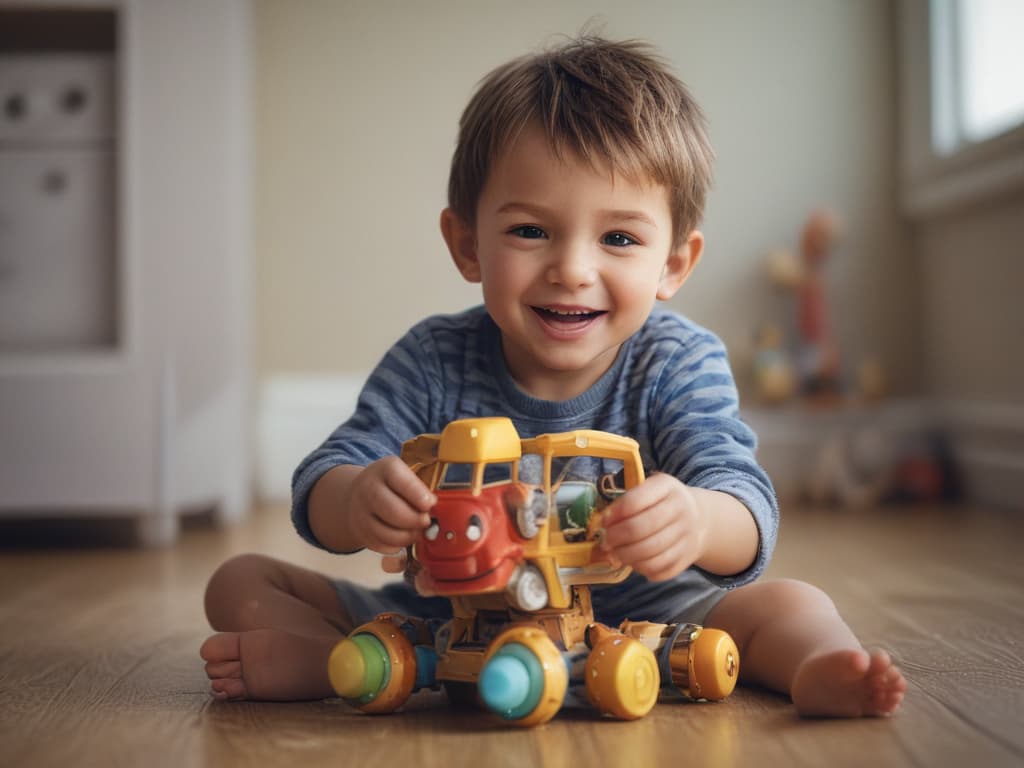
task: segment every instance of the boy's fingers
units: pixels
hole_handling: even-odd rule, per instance
[[[437,503],[436,497],[416,474],[404,464],[396,464],[388,476],[387,483],[391,490],[408,504],[417,510],[425,513]]]
[[[373,532],[376,540],[385,545],[395,548],[407,546],[413,542],[418,531],[429,525],[429,516],[418,514],[405,507],[399,507],[385,514],[374,514],[372,522]]]
[[[657,474],[653,474],[644,482],[632,488],[608,506],[604,512],[604,522],[606,526],[615,524],[634,516],[658,504],[666,495],[666,490],[659,479]]]
[[[668,547],[660,531],[650,535],[627,542],[623,542],[613,548],[616,558],[627,564],[636,564],[658,556],[673,545],[669,542]]]
[[[406,559],[404,550],[398,550],[397,552],[381,553],[384,555],[381,562],[382,570],[387,573],[402,573],[406,567]]]
[[[664,508],[660,506],[642,507],[634,511],[630,509],[628,514],[615,513],[611,521],[604,520],[605,535],[602,543],[605,549],[614,549],[641,542],[647,539],[660,534],[671,523],[671,519]],[[640,511],[646,514],[640,515]]]

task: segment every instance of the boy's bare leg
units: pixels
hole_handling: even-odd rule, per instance
[[[327,659],[333,647],[352,626],[339,601],[333,585],[321,574],[261,555],[243,555],[227,561],[211,577],[205,596],[206,613],[212,627],[219,632],[206,639],[200,649],[214,696],[221,699],[293,700],[326,698],[334,695],[327,678]]]
[[[867,652],[840,616],[830,598],[815,587],[799,581],[778,580],[755,583],[728,593],[711,612],[705,622],[707,626],[722,629],[730,633],[740,649],[740,678],[742,682],[758,684],[790,695],[799,713],[806,716],[856,717],[889,715],[898,708],[906,690],[906,680],[885,651]]]

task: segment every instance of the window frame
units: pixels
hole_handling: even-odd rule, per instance
[[[900,198],[904,213],[913,218],[926,218],[965,207],[1024,188],[1024,124],[984,141],[962,144],[948,152],[938,152],[933,145],[935,107],[941,97],[933,87],[932,34],[933,11],[931,0],[901,0],[899,8],[900,74]]]

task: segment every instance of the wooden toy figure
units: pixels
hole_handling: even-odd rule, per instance
[[[838,219],[829,211],[819,210],[811,214],[805,225],[801,239],[802,274],[795,288],[797,296],[797,320],[800,343],[799,363],[803,393],[814,399],[829,399],[840,395],[840,357],[838,343],[832,327],[823,275],[826,258],[839,237],[840,228]]]

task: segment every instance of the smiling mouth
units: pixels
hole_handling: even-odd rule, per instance
[[[607,311],[599,310],[569,309],[564,310],[538,306],[531,307],[545,322],[552,323],[574,325],[580,325],[593,320],[605,314]]]

